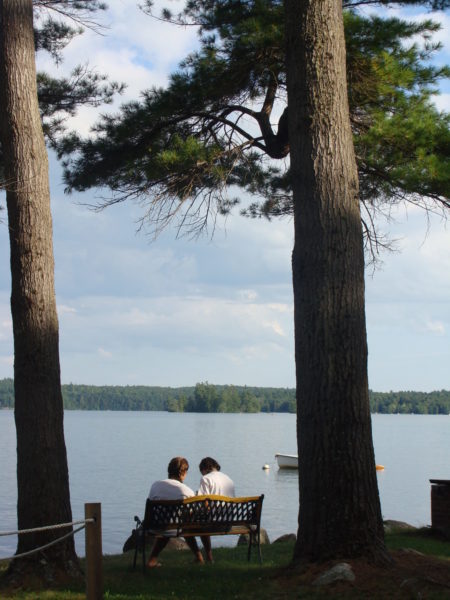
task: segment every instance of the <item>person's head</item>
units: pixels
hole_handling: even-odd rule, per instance
[[[203,476],[213,471],[220,471],[221,468],[219,463],[214,459],[210,457],[206,457],[201,460],[201,461],[199,465],[199,469]]]
[[[181,481],[185,477],[187,472],[189,468],[189,464],[187,460],[183,457],[173,457],[169,463],[168,468],[168,475],[169,479],[176,479]]]

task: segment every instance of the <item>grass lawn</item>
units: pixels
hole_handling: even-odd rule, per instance
[[[425,531],[415,531],[411,533],[392,533],[387,536],[387,544],[393,552],[396,565],[386,570],[381,570],[360,561],[350,561],[357,580],[353,583],[344,582],[321,588],[310,585],[316,576],[331,565],[313,568],[302,574],[296,569],[289,568],[293,550],[293,543],[279,543],[263,546],[263,565],[259,565],[256,554],[248,564],[246,547],[224,548],[214,548],[214,565],[194,565],[190,552],[165,550],[161,555],[162,567],[142,573],[141,564],[132,572],[132,553],[104,557],[104,600],[165,600],[173,598],[179,600],[212,600],[223,599],[262,600],[338,598],[404,598],[419,597],[439,599],[450,598],[450,542],[436,539]],[[12,591],[4,588],[0,590],[0,600],[85,600],[84,583],[59,589],[36,591]],[[401,583],[415,578],[415,583],[403,588]],[[411,595],[411,585],[423,596]],[[0,573],[5,570],[5,565],[1,565]]]

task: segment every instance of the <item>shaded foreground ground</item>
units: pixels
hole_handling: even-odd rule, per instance
[[[143,574],[140,569],[131,571],[132,553],[114,556],[106,556],[104,562],[105,600],[165,600],[173,597],[178,600],[199,599],[252,599],[257,600],[339,598],[396,599],[450,599],[450,542],[432,536],[429,531],[415,531],[411,533],[393,533],[386,537],[395,562],[391,568],[378,568],[361,560],[348,561],[356,577],[354,582],[336,582],[320,588],[312,584],[314,580],[334,564],[314,566],[302,573],[290,566],[293,543],[278,543],[263,547],[263,564],[261,568],[255,559],[249,566],[246,559],[246,549],[242,547],[214,549],[215,561],[213,565],[198,566],[192,564],[191,553],[183,551],[166,551],[161,555],[162,567]],[[0,599],[5,600],[81,600],[85,598],[83,583],[74,583],[40,591],[19,591],[6,588],[0,589]]]
[[[286,572],[278,577],[277,583],[280,591],[278,598],[360,598],[385,600],[390,599],[441,599],[450,598],[450,561],[424,555],[419,555],[410,551],[396,550],[391,553],[395,563],[391,568],[378,568],[361,560],[347,561],[351,566],[355,576],[355,582],[337,582],[324,587],[318,591],[313,582],[324,571],[325,565],[312,568],[302,575]]]

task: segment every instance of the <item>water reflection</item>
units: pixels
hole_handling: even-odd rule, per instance
[[[298,470],[296,469],[278,469],[276,473],[276,478],[282,482],[290,482],[288,483],[295,482],[295,484],[298,480]]]

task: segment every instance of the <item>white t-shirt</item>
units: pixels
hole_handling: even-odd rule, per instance
[[[203,476],[200,482],[200,486],[198,491],[198,495],[220,495],[230,497],[235,497],[235,487],[233,482],[230,477],[220,471],[211,471],[211,472]]]
[[[186,484],[174,479],[166,479],[154,482],[151,487],[148,497],[151,500],[182,500],[195,495],[193,491]]]

